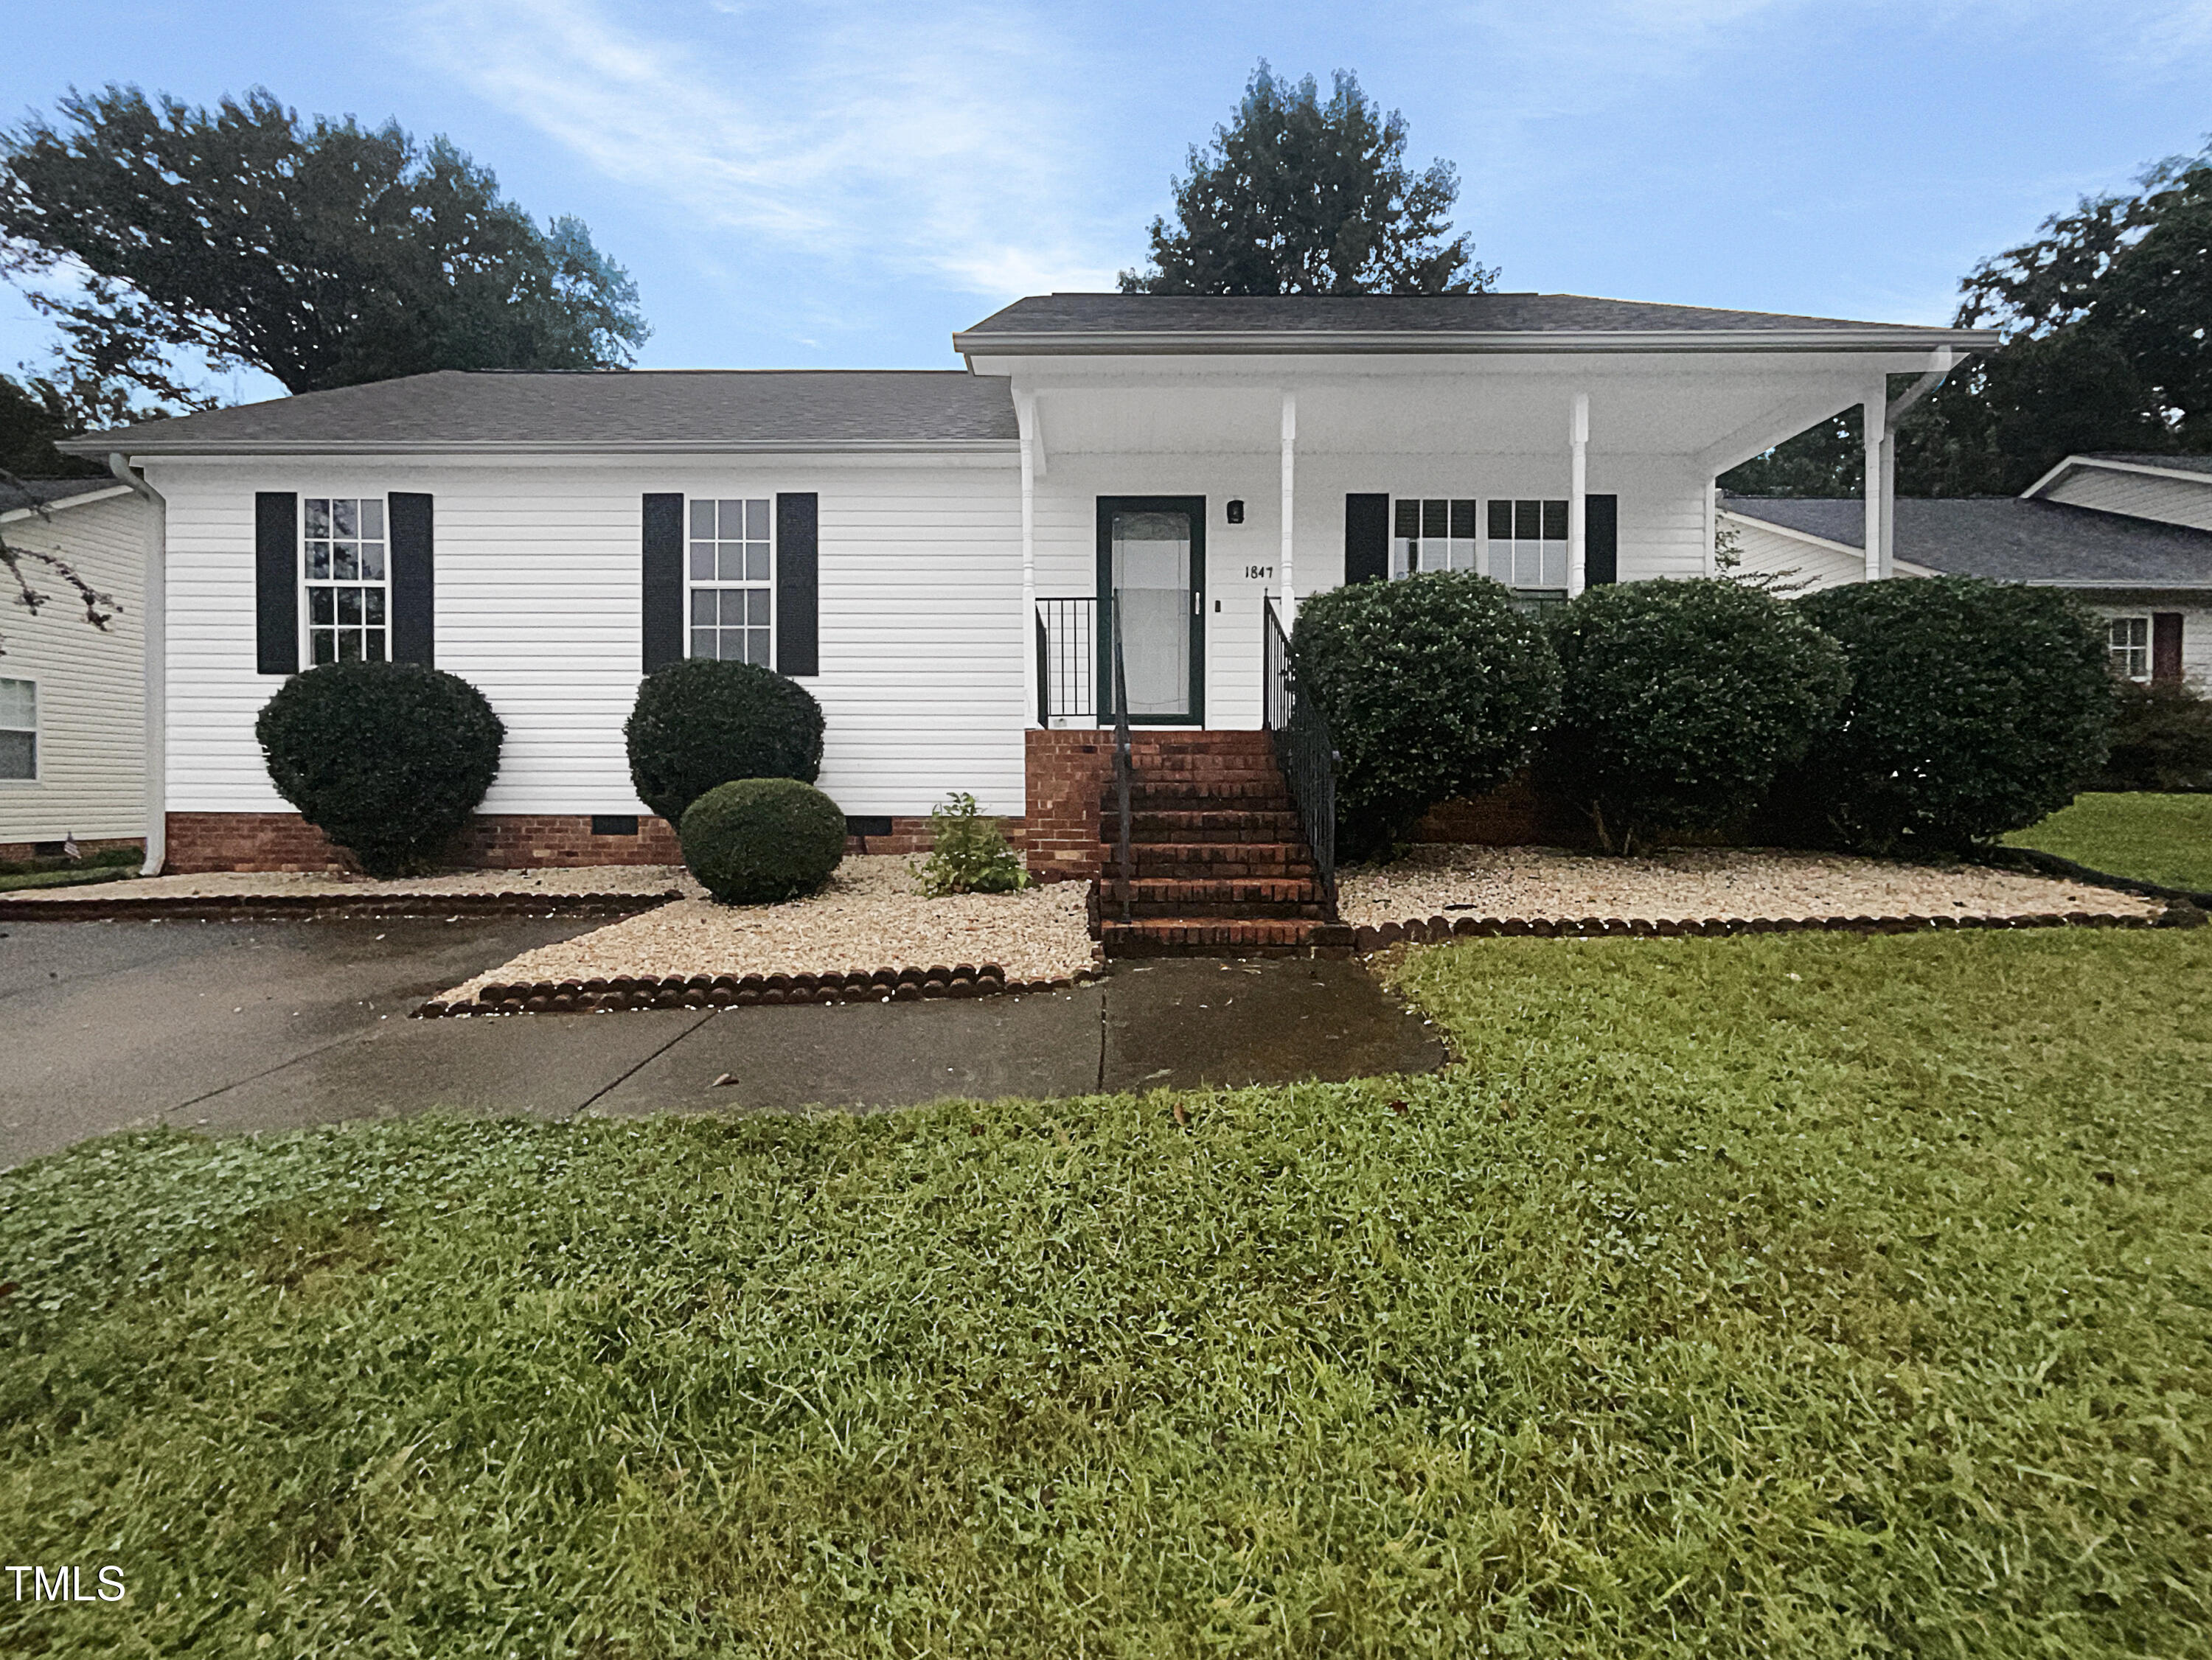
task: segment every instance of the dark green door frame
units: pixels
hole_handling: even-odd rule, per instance
[[[1131,724],[1204,725],[1206,609],[1206,498],[1200,496],[1103,496],[1097,499],[1097,591],[1103,613],[1113,596],[1111,528],[1114,514],[1124,512],[1180,512],[1187,515],[1191,530],[1191,616],[1188,711],[1176,715],[1131,715]],[[1112,656],[1108,630],[1098,630],[1100,724],[1111,724]]]

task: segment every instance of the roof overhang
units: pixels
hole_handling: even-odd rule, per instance
[[[2033,499],[2075,470],[2088,469],[2171,479],[2212,489],[2212,476],[2200,471],[2161,466],[2151,463],[2077,454],[2065,457],[2021,493],[2021,499]]]
[[[977,356],[1224,354],[1488,354],[1656,353],[1920,353],[1946,348],[1960,354],[1994,348],[2001,338],[1996,330],[1902,327],[1896,329],[1736,330],[1477,331],[1415,330],[968,330],[953,335],[953,348],[973,365]]]
[[[938,441],[781,441],[716,442],[695,439],[624,443],[599,440],[574,443],[469,442],[376,439],[324,440],[141,440],[129,446],[131,458],[374,456],[496,459],[504,457],[687,457],[724,455],[1012,455],[1018,453],[1018,441],[1012,438]],[[58,442],[57,447],[69,453],[103,457],[113,451],[113,439],[94,436]]]
[[[0,511],[0,524],[15,523],[136,494],[129,487],[118,483],[107,483],[87,480],[88,489],[83,493],[38,504]]]

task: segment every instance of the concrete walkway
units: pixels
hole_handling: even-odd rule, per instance
[[[788,1110],[810,1106],[884,1109],[949,1098],[1040,1097],[1204,1084],[1234,1086],[1431,1069],[1445,1057],[1434,1035],[1349,962],[1172,960],[1119,967],[1104,983],[1047,997],[420,1021],[404,1018],[416,1001],[531,948],[597,927],[603,918],[252,923],[10,923],[0,933],[0,1166],[15,1165],[98,1133],[157,1124],[215,1130],[266,1130],[444,1109],[488,1114]]]

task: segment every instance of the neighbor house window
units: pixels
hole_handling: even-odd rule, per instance
[[[1568,579],[1568,502],[1565,500],[1492,500],[1486,501],[1490,574],[1510,587],[1527,592],[1565,592]]]
[[[309,662],[313,665],[349,661],[384,661],[386,656],[388,603],[386,505],[382,497],[307,499],[304,504],[304,581]]]
[[[2111,665],[2116,673],[2131,681],[2148,681],[2151,676],[2151,622],[2148,616],[2111,618],[2108,626],[2108,645]]]
[[[37,702],[35,682],[26,679],[0,678],[0,780],[33,781],[37,779]]]
[[[772,548],[770,504],[767,499],[694,500],[689,503],[690,656],[772,664]]]
[[[1396,579],[1423,572],[1477,569],[1477,501],[1472,499],[1400,499],[1395,500],[1390,576]]]

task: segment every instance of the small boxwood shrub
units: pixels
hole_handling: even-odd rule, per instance
[[[276,792],[375,877],[392,877],[425,871],[481,802],[498,769],[505,729],[480,691],[454,675],[417,664],[348,661],[319,666],[289,678],[260,712],[255,730]]]
[[[2212,702],[2180,681],[2146,683],[2118,682],[2110,748],[2102,772],[2085,786],[2102,791],[2178,792],[2212,791]]]
[[[1802,760],[1815,732],[1832,719],[1849,682],[1841,649],[1793,609],[1752,586],[1717,579],[1610,585],[1587,590],[1552,620],[1562,675],[1560,715],[1545,742],[1538,773],[1544,785],[1588,814],[1601,846],[1625,853],[1662,832],[1718,830],[1743,821],[1764,799],[1781,768]]]
[[[1456,797],[1482,793],[1503,784],[1527,761],[1558,708],[1559,667],[1540,624],[1515,609],[1504,586],[1474,573],[1436,572],[1395,581],[1352,585],[1318,595],[1301,603],[1291,643],[1299,685],[1321,701],[1340,760],[1337,771],[1340,851],[1352,857],[1370,856],[1405,836],[1429,806]]]
[[[648,809],[675,827],[695,800],[720,784],[744,778],[787,778],[811,784],[819,775],[824,720],[814,697],[797,682],[761,665],[690,657],[661,669],[643,679],[624,730],[633,785]]]
[[[998,819],[981,814],[971,793],[951,791],[946,803],[931,809],[933,849],[919,872],[922,892],[932,898],[969,893],[998,894],[1018,891],[1030,885],[1030,876],[1021,859],[1007,842]]]
[[[686,865],[714,899],[730,904],[769,904],[817,890],[842,860],[846,838],[845,815],[833,800],[810,784],[787,778],[748,778],[715,785],[691,803],[680,824],[680,839]]]
[[[1861,583],[1815,593],[1791,602],[1844,647],[1853,682],[1836,718],[1820,734],[1783,796],[1786,816],[1843,844],[1877,852],[1910,845],[1954,851],[2034,822],[2068,803],[2080,783],[2104,762],[2114,700],[2104,627],[2075,601],[2058,590],[1949,577]]]

